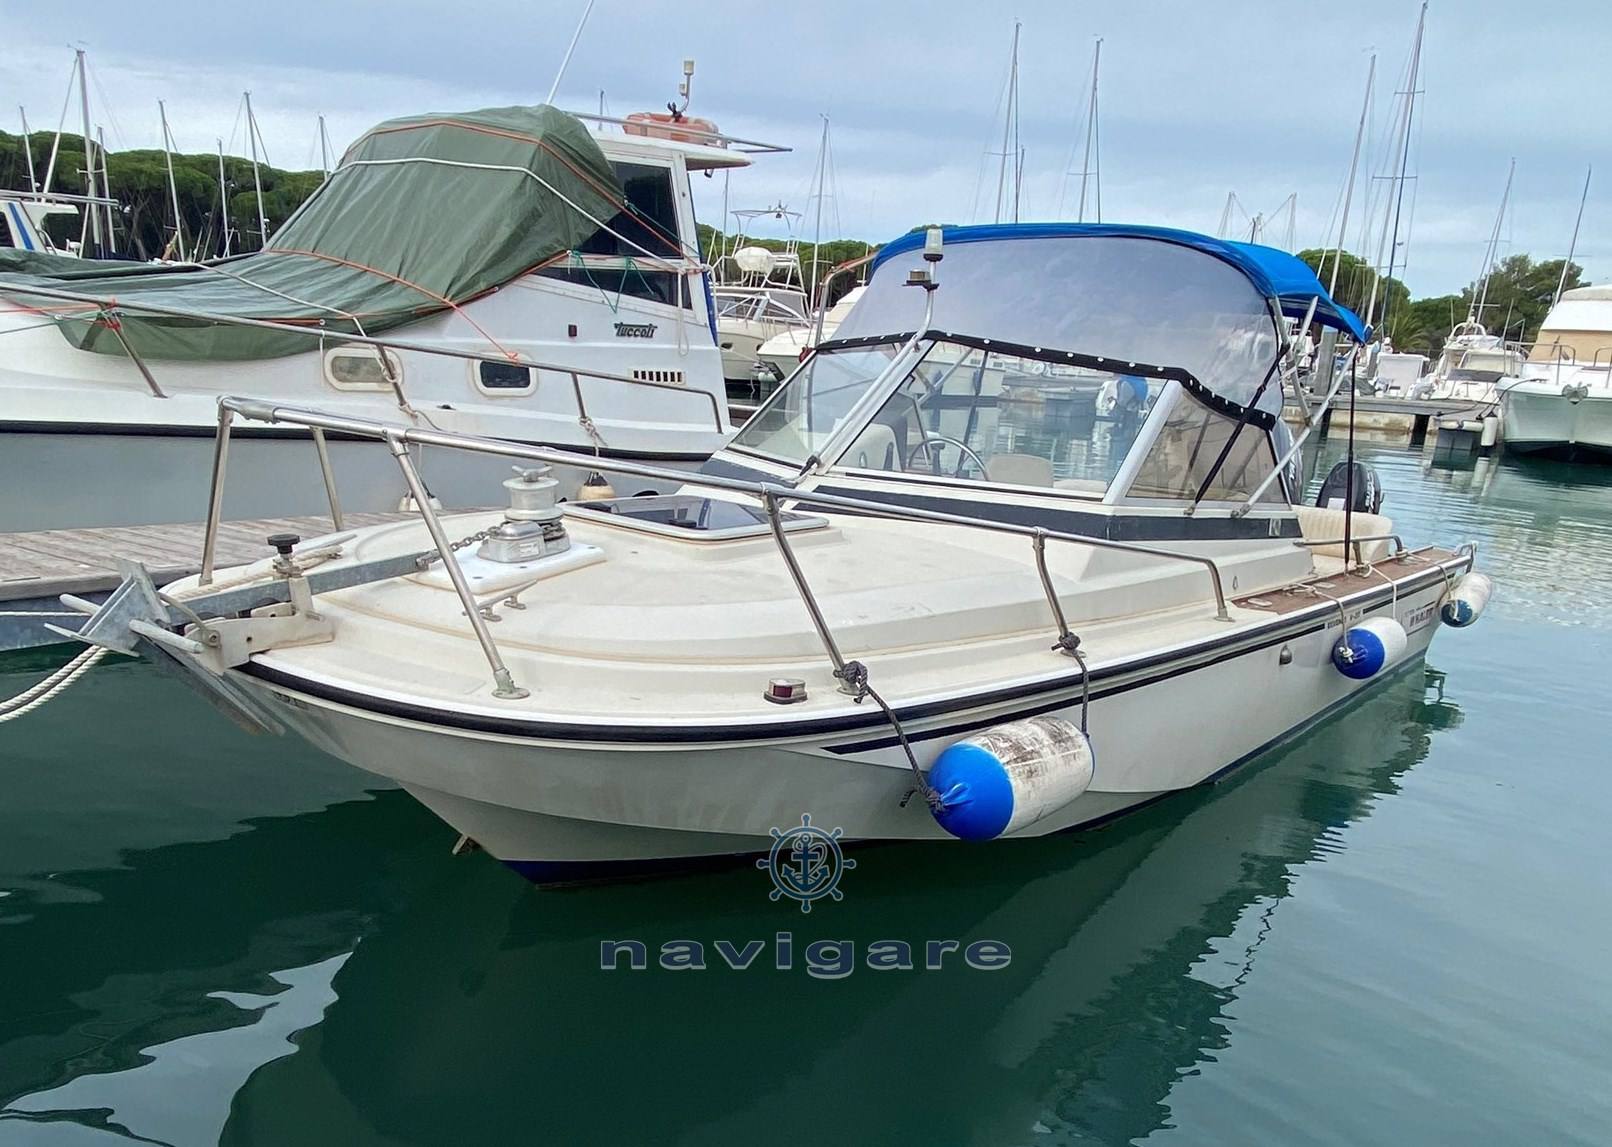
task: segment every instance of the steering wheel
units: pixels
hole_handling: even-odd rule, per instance
[[[928,435],[916,444],[909,453],[904,463],[904,468],[910,469],[919,451],[927,451],[933,445],[948,445],[954,447],[977,466],[982,477],[988,479],[988,471],[984,462],[977,453],[962,441],[942,435]]]

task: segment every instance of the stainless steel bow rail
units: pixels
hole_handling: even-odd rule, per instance
[[[848,511],[863,516],[953,525],[1030,538],[1036,567],[1059,636],[1053,648],[1082,660],[1046,564],[1045,547],[1050,540],[1201,565],[1210,578],[1218,620],[1231,621],[1220,570],[1213,559],[1147,546],[795,488],[712,475],[695,475],[634,462],[596,459],[590,455],[336,415],[238,397],[221,398],[202,564],[197,588],[180,602],[158,595],[139,567],[79,634],[62,633],[130,653],[136,636],[188,655],[223,650],[219,669],[244,661],[251,651],[209,628],[203,617],[223,618],[276,601],[303,607],[299,614],[272,616],[289,627],[302,615],[327,628],[310,607],[314,594],[412,574],[441,559],[493,674],[495,698],[518,699],[529,695],[512,678],[489,628],[487,619],[453,556],[453,549],[411,457],[410,445],[429,445],[521,461],[585,467],[734,492],[758,499],[768,514],[775,542],[844,692],[858,698],[868,695],[866,668],[843,656],[791,548],[779,517],[782,504]],[[337,536],[313,540],[293,558],[282,554],[275,581],[238,578],[214,585],[216,556],[232,426],[236,418],[307,428],[313,434]],[[296,559],[330,558],[334,546],[353,537],[344,535],[336,485],[321,441],[329,430],[383,441],[397,461],[433,545],[420,552],[304,574]],[[198,624],[186,637],[160,627],[180,625],[186,618]],[[261,724],[259,706],[240,705]],[[228,687],[229,700],[238,702],[246,695]],[[66,603],[81,610],[87,603]]]
[[[167,398],[148,366],[124,334],[119,319],[122,314],[140,314],[254,328],[297,334],[315,341],[320,349],[351,344],[374,347],[385,379],[392,385],[401,407],[411,409],[385,353],[391,349],[474,362],[501,362],[570,377],[580,418],[591,426],[579,378],[674,392],[708,403],[717,433],[728,432],[715,394],[681,385],[546,362],[494,349],[479,352],[404,339],[378,337],[332,329],[321,320],[317,325],[307,325],[136,302],[119,301],[86,294],[30,285],[3,289],[6,295],[43,298],[83,304],[95,311],[55,316],[60,321],[98,322],[111,331],[155,398]]]

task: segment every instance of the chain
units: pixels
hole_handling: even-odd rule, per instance
[[[491,531],[483,530],[468,536],[460,540],[450,543],[449,548],[450,552],[456,552],[471,545],[488,539]],[[418,559],[418,565],[421,570],[425,569],[440,559],[441,555],[437,554],[429,554]]]

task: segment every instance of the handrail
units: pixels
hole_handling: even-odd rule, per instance
[[[318,340],[321,348],[327,340],[438,356],[474,362],[495,361],[490,354],[401,339],[392,339],[328,329],[322,319],[314,326],[162,306],[148,303],[124,301],[36,286],[16,287],[0,284],[0,293],[48,298],[96,305],[102,319],[124,312],[140,312],[160,316],[242,326],[299,334]],[[717,432],[726,433],[719,402],[713,392],[590,369],[545,362],[514,353],[496,352],[496,358],[532,369],[583,376],[599,380],[668,391],[705,399],[710,405]],[[131,349],[129,353],[149,385],[155,388],[155,383]],[[127,350],[129,345],[118,330],[119,340]],[[93,316],[64,316],[81,319]]]
[[[774,507],[780,502],[900,520],[949,524],[1030,538],[1036,548],[1035,561],[1059,628],[1060,647],[1067,647],[1068,629],[1041,554],[1046,539],[1200,565],[1209,576],[1216,605],[1216,620],[1231,621],[1219,565],[1211,558],[1166,549],[945,512],[898,506],[883,502],[716,475],[690,473],[627,460],[604,459],[555,448],[535,446],[414,427],[402,427],[373,420],[278,405],[266,400],[227,396],[220,399],[219,441],[215,446],[214,484],[204,544],[203,578],[209,580],[220,522],[224,462],[233,415],[264,422],[346,432],[387,442],[409,476],[407,444],[438,446],[494,456],[633,475],[680,484],[693,484],[745,494]],[[499,690],[514,688],[479,612],[476,600],[467,587],[460,595],[494,670]],[[451,549],[442,539],[434,508],[416,492],[417,508],[431,529],[443,561],[452,565]],[[807,589],[802,588],[820,635],[828,633]],[[837,654],[830,635],[824,645]],[[836,659],[836,670],[844,670],[843,658]],[[799,588],[804,580],[791,571]],[[786,562],[793,564],[785,543]]]
[[[818,294],[818,303],[815,315],[812,350],[822,341],[827,306],[828,288],[837,277],[854,270],[872,261],[878,254],[878,249],[871,249],[862,256],[846,261],[831,269],[816,287]]]

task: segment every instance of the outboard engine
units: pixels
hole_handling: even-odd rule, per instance
[[[1353,462],[1341,461],[1335,465],[1324,480],[1315,503],[1319,508],[1348,509],[1357,512],[1378,514],[1383,500],[1383,491],[1376,470],[1358,460]],[[1352,505],[1344,505],[1351,491],[1350,470],[1353,466]]]

